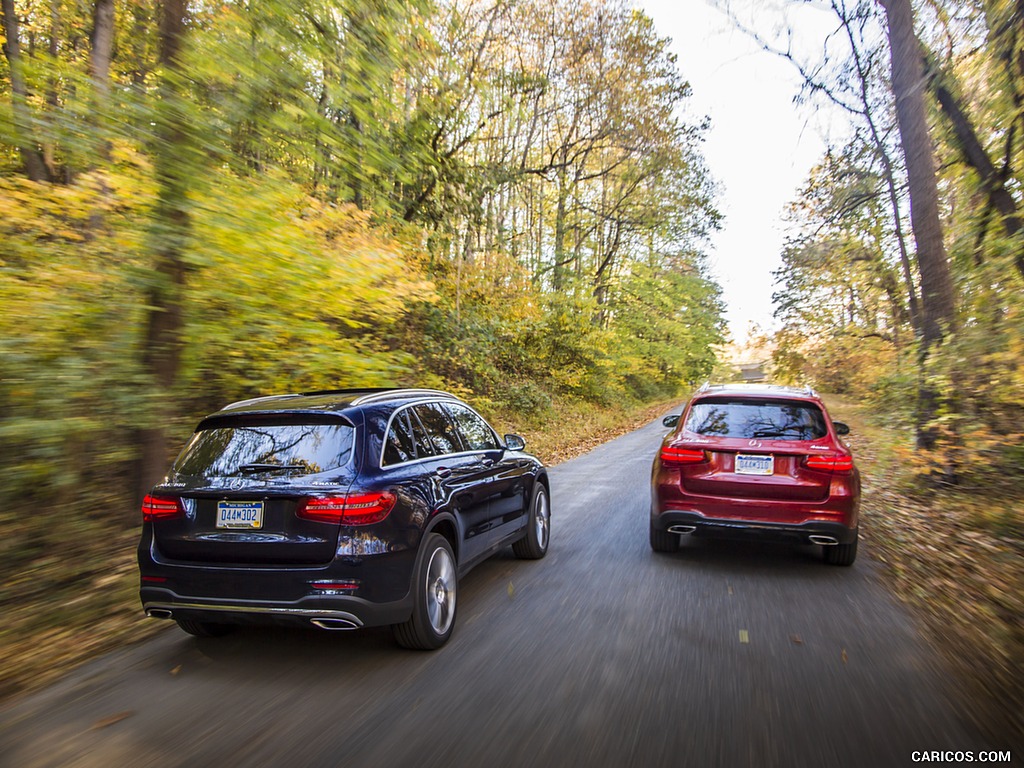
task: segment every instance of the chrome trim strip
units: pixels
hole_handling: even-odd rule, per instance
[[[351,401],[351,405],[361,405],[370,402],[393,399],[400,397],[410,396],[441,397],[448,399],[459,400],[456,396],[440,390],[428,389],[411,388],[409,389],[398,389],[368,394],[358,397]]]
[[[195,603],[170,603],[148,602],[143,605],[144,611],[157,610],[164,610],[169,611],[173,614],[175,610],[197,610],[232,613],[283,615],[314,619],[338,619],[352,622],[358,627],[362,627],[363,623],[359,618],[350,613],[342,611],[254,606]]]

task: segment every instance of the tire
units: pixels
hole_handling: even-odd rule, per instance
[[[540,481],[536,481],[534,485],[525,536],[512,544],[513,554],[520,559],[536,560],[543,558],[547,553],[550,537],[550,507],[547,490]]]
[[[397,643],[403,647],[418,650],[434,650],[445,644],[452,634],[455,624],[457,585],[457,569],[452,547],[444,536],[431,532],[424,540],[415,568],[413,579],[414,604],[411,617],[404,623],[393,625],[393,633]]]
[[[663,553],[672,553],[678,550],[680,542],[680,535],[671,533],[657,529],[652,522],[650,526],[650,546],[653,551]]]
[[[211,638],[224,636],[229,633],[235,628],[230,625],[225,624],[205,622],[189,619],[176,619],[176,622],[181,629],[187,633],[197,637]]]
[[[823,556],[825,563],[838,566],[849,566],[853,564],[856,558],[858,545],[858,536],[856,532],[851,543],[823,547]]]

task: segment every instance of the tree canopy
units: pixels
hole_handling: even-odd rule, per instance
[[[777,277],[776,316],[782,324],[776,357],[779,375],[812,379],[831,389],[871,397],[891,412],[902,413],[918,435],[920,469],[949,483],[971,474],[1002,481],[1019,477],[1024,374],[1024,241],[1020,220],[1024,174],[1024,5],[1018,0],[984,0],[914,3],[903,0],[830,0],[836,24],[825,58],[798,61],[810,99],[826,99],[848,111],[853,129],[850,142],[833,148],[815,169],[790,212],[792,230]],[[910,140],[906,125],[910,91],[918,97],[917,138]]]
[[[472,394],[488,407],[542,410],[558,397],[603,402],[674,395],[709,372],[724,331],[720,291],[708,275],[703,250],[719,221],[713,184],[700,152],[704,125],[683,120],[690,88],[649,17],[624,2],[313,0],[222,3],[4,0],[0,76],[0,297],[4,302],[0,428],[14,458],[9,489],[52,500],[66,488],[112,474],[140,494],[160,473],[197,416],[232,399],[273,391],[357,385],[433,384]]]

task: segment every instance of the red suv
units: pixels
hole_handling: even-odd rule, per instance
[[[812,390],[762,385],[703,386],[691,399],[680,416],[665,417],[664,426],[675,428],[665,438],[653,465],[650,543],[654,552],[675,552],[683,535],[755,535],[822,545],[825,563],[850,566],[857,556],[860,477],[849,449],[839,439],[850,431],[844,423],[831,421],[822,400]]]

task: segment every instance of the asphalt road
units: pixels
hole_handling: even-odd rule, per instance
[[[664,429],[656,422],[552,470],[552,549],[542,562],[517,562],[509,551],[486,562],[462,580],[455,636],[440,652],[420,653],[400,650],[386,628],[348,633],[251,629],[217,640],[197,640],[172,627],[152,641],[106,656],[46,690],[0,710],[0,764],[19,768],[99,766],[717,766],[728,768],[786,766],[910,766],[913,751],[1005,749],[1005,745],[983,744],[967,727],[962,705],[949,696],[942,666],[886,591],[865,552],[851,569],[824,566],[816,547],[690,541],[676,555],[655,555],[647,544],[650,462]]]

